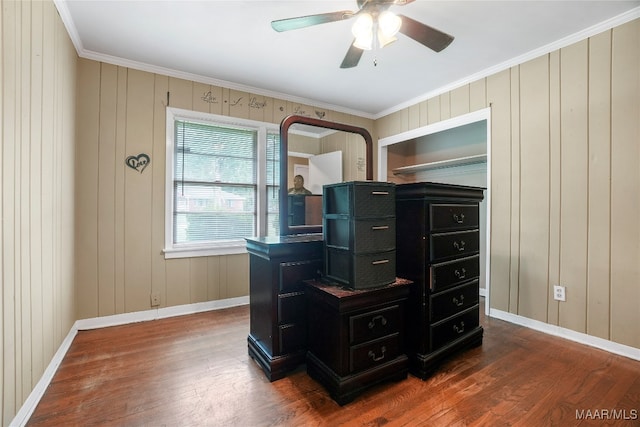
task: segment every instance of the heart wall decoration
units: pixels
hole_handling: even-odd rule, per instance
[[[142,153],[136,156],[134,155],[126,157],[126,165],[135,170],[142,173],[147,166],[150,162],[150,156],[144,153]]]

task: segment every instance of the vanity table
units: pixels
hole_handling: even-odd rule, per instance
[[[246,240],[250,261],[250,332],[248,336],[248,353],[260,366],[269,380],[274,381],[284,377],[287,372],[294,369],[305,361],[307,346],[305,299],[303,285],[304,280],[318,278],[322,268],[323,239],[321,234],[250,238]]]
[[[336,139],[340,138],[352,152],[363,152],[365,159],[353,155],[350,164],[339,165],[345,168],[366,169],[366,180],[372,180],[372,138],[366,129],[345,124],[326,121],[309,117],[292,115],[285,118],[280,125],[280,179],[278,195],[280,236],[246,238],[246,245],[250,261],[250,331],[247,339],[249,356],[256,361],[270,381],[278,380],[301,364],[305,363],[308,345],[307,330],[307,313],[304,280],[319,278],[324,269],[324,245],[322,229],[322,196],[317,195],[304,197],[304,207],[287,194],[289,166],[288,162],[289,138],[296,134],[290,131],[295,126],[302,126],[297,130],[309,134],[314,127],[316,133],[327,134],[332,146],[338,146]]]

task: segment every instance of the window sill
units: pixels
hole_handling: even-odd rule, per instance
[[[162,251],[164,255],[165,259],[186,258],[196,257],[215,256],[239,254],[247,253],[246,246],[246,242],[243,240],[238,240],[212,245],[200,246],[192,245],[180,247],[166,248]]]

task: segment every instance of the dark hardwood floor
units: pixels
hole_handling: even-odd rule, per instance
[[[36,426],[311,426],[315,425],[402,426],[507,426],[640,425],[640,362],[490,318],[480,317],[485,332],[483,345],[460,354],[443,364],[433,376],[424,381],[411,376],[403,381],[384,384],[368,391],[343,408],[337,405],[319,384],[307,376],[304,367],[271,384],[247,353],[249,314],[248,305],[228,309],[122,326],[79,332],[54,378],[27,425]]]

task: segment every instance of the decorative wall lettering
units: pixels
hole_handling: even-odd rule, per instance
[[[315,111],[316,116],[320,119],[323,119],[325,117],[326,113],[327,112],[316,110]]]
[[[257,101],[257,98],[255,97],[251,97],[249,101],[249,106],[250,108],[261,109],[266,107],[267,103],[266,101]]]
[[[136,156],[133,155],[126,158],[126,165],[135,170],[142,173],[147,166],[150,162],[150,156],[144,153],[142,153]]]
[[[310,117],[310,114],[300,106],[296,106],[294,109],[294,114],[302,116]]]
[[[234,101],[232,101],[230,102],[230,106],[242,106],[242,104],[240,104],[240,101],[244,98],[242,97],[241,97]]]
[[[201,99],[205,102],[212,104],[218,103],[217,99],[216,98],[212,93],[212,91],[207,91],[209,92],[204,93]]]

